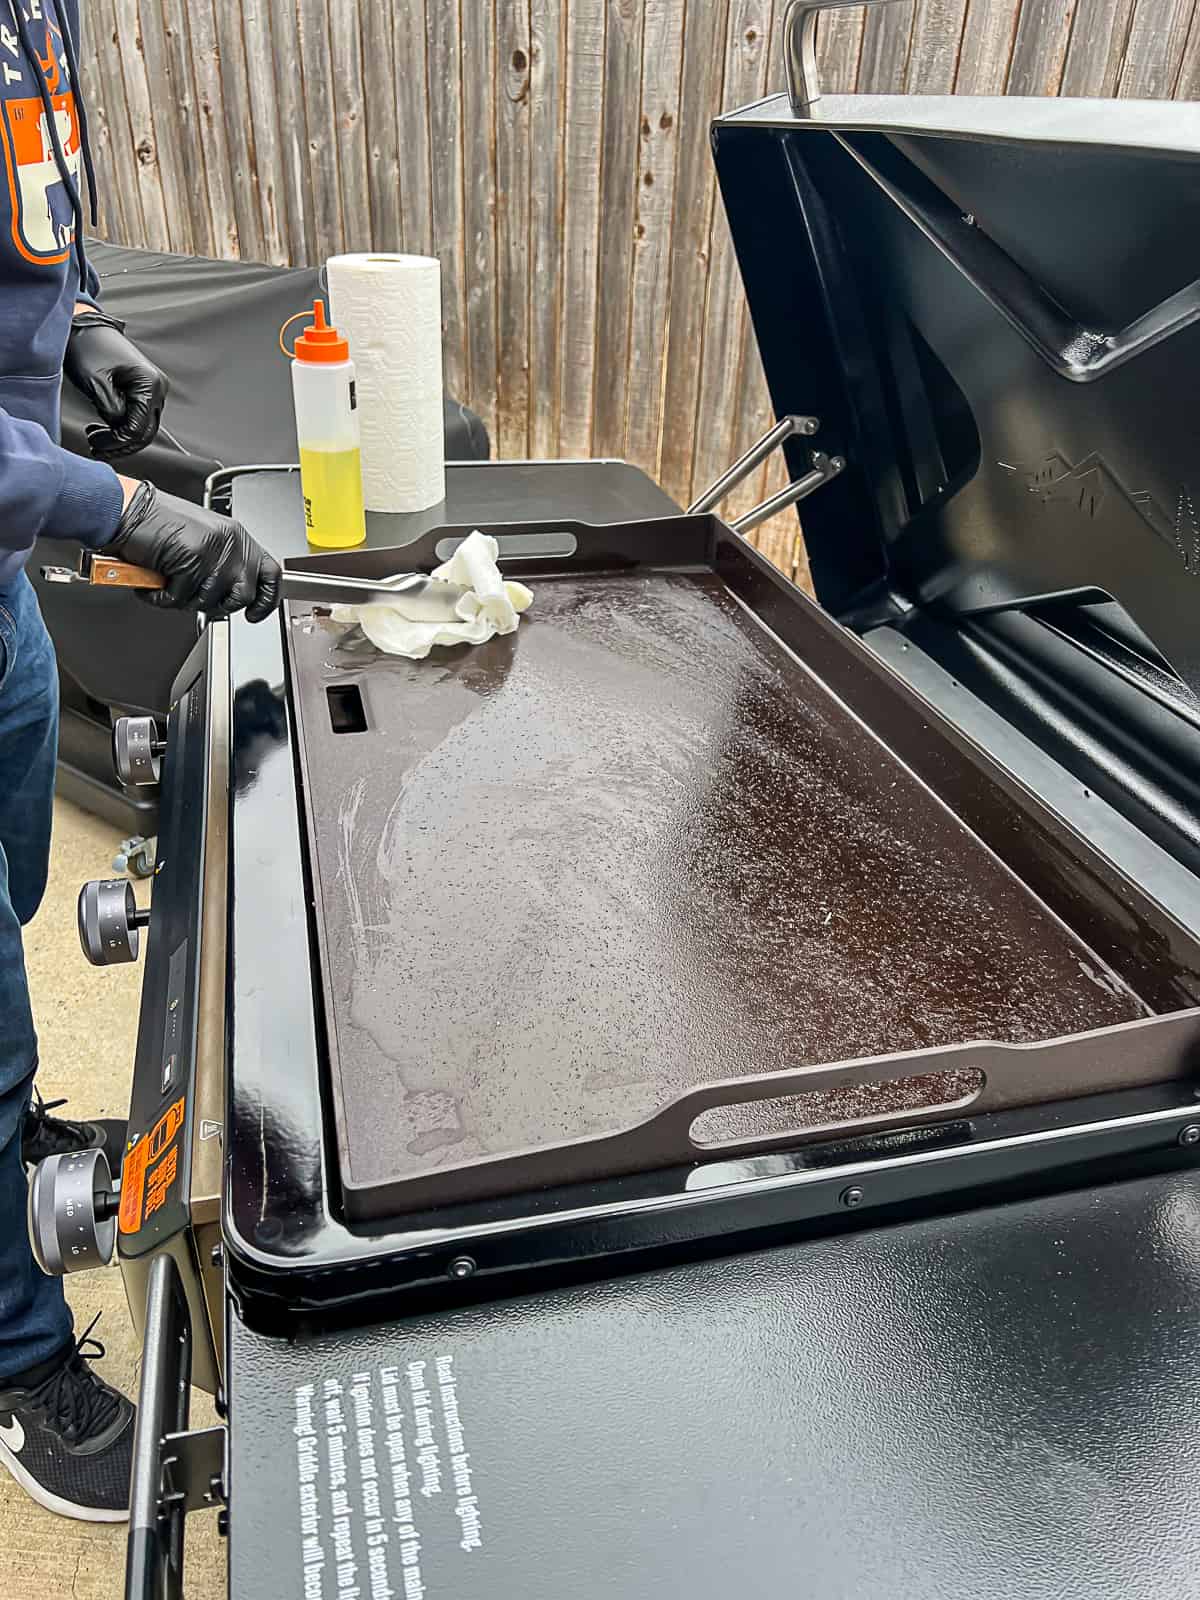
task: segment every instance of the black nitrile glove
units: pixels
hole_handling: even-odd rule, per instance
[[[140,591],[148,603],[161,607],[201,609],[210,619],[228,616],[244,609],[249,622],[263,621],[276,607],[280,598],[281,568],[236,521],[141,483],[127,506],[113,538],[104,550],[120,559],[161,573],[167,581],[164,590]]]
[[[167,377],[124,336],[124,324],[97,310],[80,310],[74,315],[64,360],[64,373],[92,404],[106,426],[92,426],[86,431],[92,453],[101,459],[116,459],[139,451],[155,438],[169,387]]]

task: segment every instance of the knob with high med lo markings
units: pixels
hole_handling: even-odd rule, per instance
[[[89,962],[97,966],[136,961],[139,951],[138,930],[146,926],[150,919],[150,910],[138,907],[131,884],[126,879],[93,880],[81,888],[78,904],[78,928],[82,949]]]
[[[159,783],[161,774],[161,759],[167,743],[160,735],[154,719],[148,716],[118,718],[114,724],[112,739],[114,764],[121,782],[127,786],[145,787]]]

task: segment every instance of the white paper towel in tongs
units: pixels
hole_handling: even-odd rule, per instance
[[[467,592],[456,605],[461,621],[450,623],[414,622],[389,605],[336,606],[331,614],[336,622],[357,622],[368,639],[382,652],[422,660],[435,645],[480,644],[498,634],[513,633],[533,598],[530,590],[520,583],[504,580],[497,565],[498,545],[495,539],[476,530],[463,541],[452,557],[433,572],[434,577],[466,586]]]
[[[335,256],[326,263],[331,320],[348,340],[356,371],[365,508],[382,512],[413,512],[438,504],[445,496],[440,264],[434,257],[364,253]]]

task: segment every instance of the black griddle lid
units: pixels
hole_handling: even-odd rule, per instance
[[[796,476],[808,444],[848,457],[849,469],[805,504],[803,522],[820,599],[841,618],[858,624],[898,616],[911,606],[949,618],[1064,602],[1121,606],[1153,659],[1156,649],[1194,691],[1200,683],[1200,108],[1182,104],[827,96],[801,121],[782,96],[717,121],[713,135],[719,178],[776,412],[819,415],[821,434],[789,445]]]

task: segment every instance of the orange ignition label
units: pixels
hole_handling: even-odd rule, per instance
[[[154,1163],[170,1143],[182,1124],[184,1115],[185,1099],[180,1097],[160,1118],[151,1131],[148,1141],[148,1163]]]
[[[167,1196],[178,1170],[178,1146],[173,1146],[162,1160],[151,1170],[146,1184],[145,1217],[147,1221],[165,1203]]]
[[[132,1234],[137,1232],[141,1222],[148,1159],[148,1141],[143,1137],[126,1154],[123,1164],[119,1213],[119,1225],[121,1233]]]
[[[160,1117],[147,1137],[140,1139],[126,1154],[123,1169],[119,1215],[119,1230],[125,1234],[135,1234],[143,1222],[162,1206],[178,1170],[178,1148],[171,1145],[184,1121],[185,1098],[181,1097]]]

